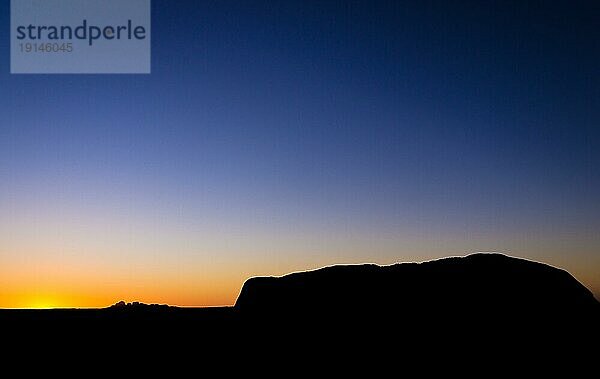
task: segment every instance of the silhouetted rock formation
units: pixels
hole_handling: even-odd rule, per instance
[[[429,327],[449,323],[475,328],[477,324],[518,325],[536,328],[555,327],[567,328],[578,327],[591,323],[598,314],[600,305],[590,291],[565,271],[543,264],[498,254],[475,254],[465,257],[455,257],[420,263],[405,263],[388,266],[364,265],[332,266],[313,271],[290,274],[282,277],[259,277],[249,279],[244,285],[235,306],[236,311],[246,320],[268,324],[278,323],[328,327]]]
[[[127,303],[124,301],[120,301],[115,304],[109,307],[108,309],[115,310],[123,310],[142,309],[147,310],[152,309],[156,310],[157,309],[162,309],[167,310],[165,309],[171,308],[167,305],[163,304],[147,304],[135,301],[133,302]]]

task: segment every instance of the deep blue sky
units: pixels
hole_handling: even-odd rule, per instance
[[[173,252],[185,245],[193,265],[208,265],[218,254],[248,265],[244,272],[267,271],[274,260],[283,271],[291,259],[296,269],[325,262],[370,260],[384,262],[495,249],[567,265],[585,278],[600,277],[599,239],[600,217],[600,48],[599,43],[600,5],[597,1],[456,1],[153,1],[152,75],[9,75],[9,2],[0,8],[0,24],[5,32],[0,40],[0,200],[4,226],[34,221],[41,231],[61,222],[65,240],[46,242],[60,251],[72,232],[81,240],[77,247],[99,243],[84,233],[70,231],[71,225],[87,225],[95,236],[99,228],[110,249],[122,251],[128,246],[146,256],[149,249],[138,242],[124,242],[98,224],[114,222],[141,235],[166,233],[149,259],[163,261],[184,259]],[[22,235],[11,229],[4,237],[3,257],[25,249]],[[213,239],[209,248],[191,237],[200,231]],[[263,255],[256,252],[270,250],[282,252]]]

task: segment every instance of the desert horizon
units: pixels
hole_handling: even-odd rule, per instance
[[[221,304],[184,304],[184,305],[162,301],[146,301],[135,298],[124,299],[120,298],[107,303],[86,306],[70,305],[58,306],[50,304],[43,305],[38,299],[38,305],[19,307],[0,307],[0,310],[3,309],[7,310],[12,309],[18,310],[35,309],[47,310],[58,309],[91,309],[89,310],[109,308],[122,305],[153,305],[164,305],[172,307],[187,308],[210,308],[233,307],[241,292],[244,283],[253,278],[262,276],[273,277],[283,277],[297,273],[317,271],[328,267],[347,266],[375,265],[382,267],[391,266],[404,263],[423,263],[448,259],[458,257],[464,257],[475,254],[505,254],[493,252],[486,252],[484,253],[477,253],[447,256],[423,261],[399,261],[383,265],[371,262],[351,263],[341,263],[333,264],[302,270],[297,270],[286,272],[282,274],[267,274],[248,277],[241,284],[233,301]],[[589,286],[567,270],[565,270],[591,291],[597,301],[600,297]],[[520,258],[533,262],[549,265],[547,262],[541,262],[525,258]],[[564,268],[553,266],[559,269],[564,269]],[[35,304],[35,301],[31,303]]]

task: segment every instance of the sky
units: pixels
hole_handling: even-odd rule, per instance
[[[490,250],[544,262],[566,269],[600,297],[600,43],[597,38],[600,21],[600,3],[593,1],[279,1],[152,1],[152,73],[148,75],[10,75],[9,1],[0,4],[0,94],[0,308],[53,307],[104,307],[121,300],[189,306],[232,305],[245,279],[257,275],[277,275],[339,263],[418,261]]]

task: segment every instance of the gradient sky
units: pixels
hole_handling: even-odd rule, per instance
[[[152,75],[9,75],[9,1],[0,5],[0,124],[0,307],[104,307],[122,299],[190,306],[233,304],[245,279],[254,275],[275,275],[337,263],[414,261],[481,251],[497,251],[565,267],[600,297],[600,55],[598,2],[488,1],[152,1]]]

